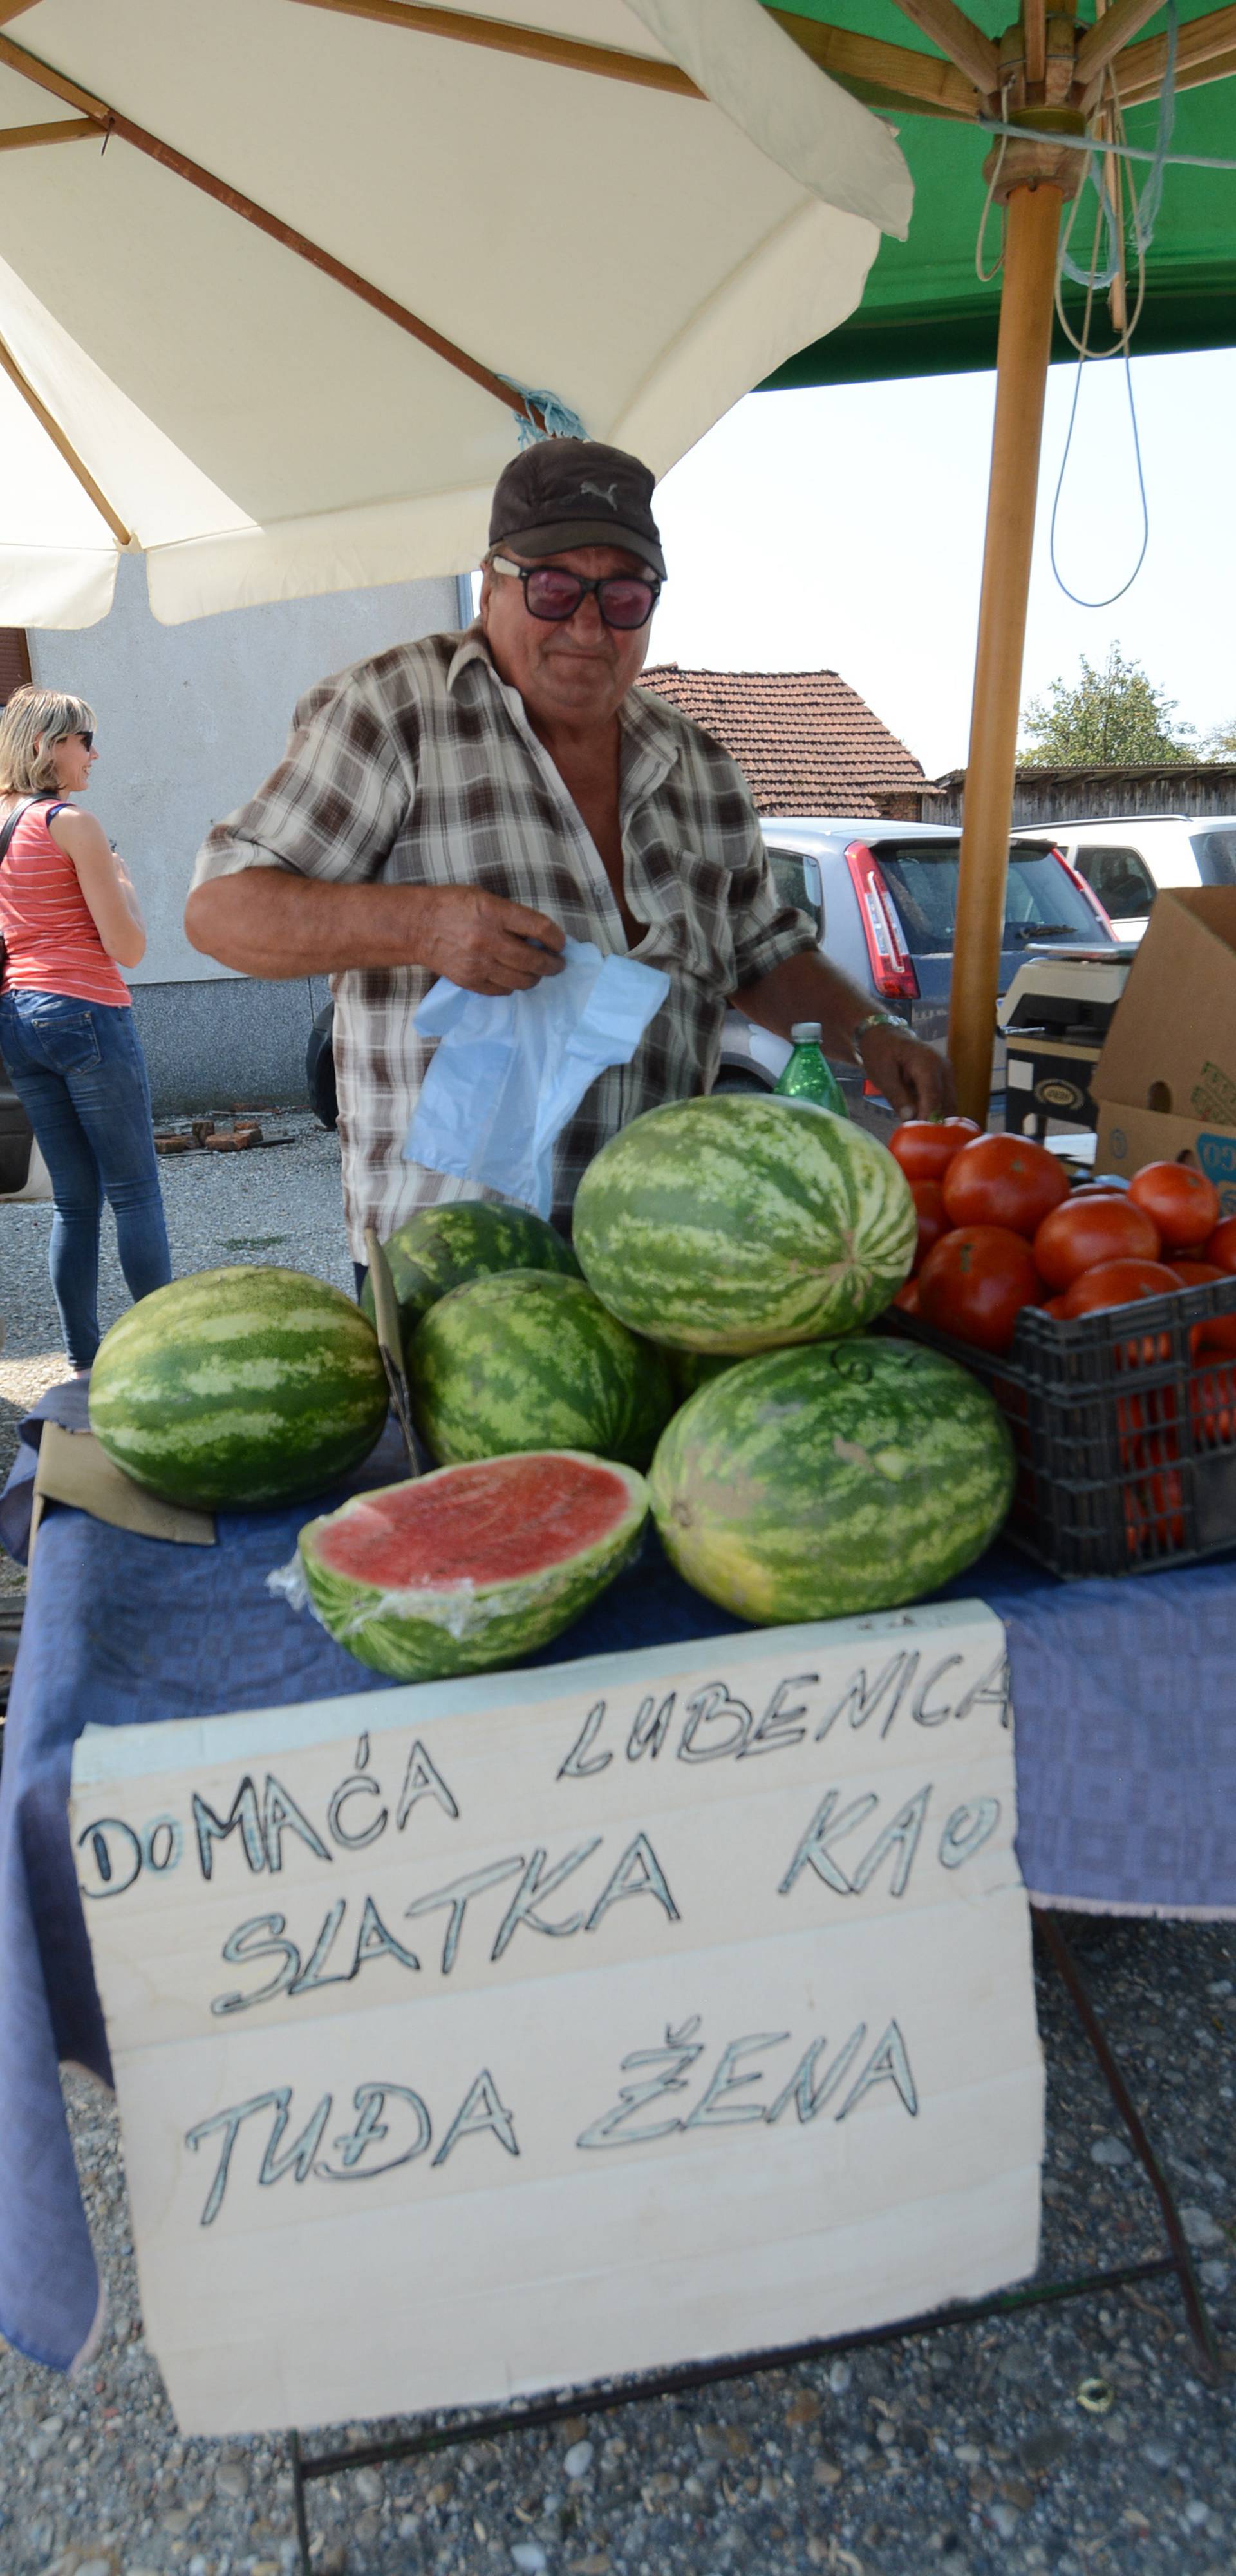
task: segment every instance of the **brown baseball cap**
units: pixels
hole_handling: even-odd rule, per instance
[[[523,557],[538,558],[576,547],[607,544],[632,551],[663,580],[666,572],[657,525],[650,508],[655,476],[641,461],[629,453],[600,442],[551,437],[528,446],[505,467],[495,487],[489,530],[489,545],[511,544]]]

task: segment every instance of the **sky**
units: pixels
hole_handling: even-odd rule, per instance
[[[653,629],[649,660],[713,669],[838,670],[934,775],[965,764],[995,377],[979,374],[747,396],[662,480],[656,501],[670,575]],[[1236,413],[1236,351],[1133,360],[1131,371],[1151,527],[1145,561],[1133,586],[1113,608],[1075,607],[1058,587],[1049,562],[1049,524],[1074,391],[1074,367],[1053,367],[1049,377],[1022,701],[1043,694],[1054,677],[1076,678],[1081,654],[1100,665],[1116,640],[1202,733],[1236,718],[1236,489],[1231,462]],[[1103,599],[1126,581],[1141,549],[1142,524],[1123,366],[1094,361],[1086,367],[1057,523],[1057,561],[1070,590]]]

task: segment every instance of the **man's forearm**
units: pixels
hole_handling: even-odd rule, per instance
[[[793,1025],[801,1021],[819,1021],[824,1052],[843,1061],[858,1062],[851,1032],[874,1008],[870,997],[816,951],[806,951],[785,961],[733,997],[741,1012],[774,1034],[788,1039]]]
[[[185,932],[194,948],[248,975],[273,980],[420,963],[418,935],[427,934],[435,889],[403,885],[337,885],[297,875],[279,868],[261,866],[204,882],[190,893],[185,910]]]

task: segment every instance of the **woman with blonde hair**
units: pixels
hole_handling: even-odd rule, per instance
[[[0,719],[0,840],[8,838],[0,868],[0,933],[3,937],[3,975],[0,987],[0,1057],[28,1116],[51,1179],[55,1204],[48,1264],[70,1365],[78,1374],[89,1370],[100,1340],[97,1298],[102,1197],[113,1206],[122,1272],[135,1301],[168,1281],[171,1275],[144,1057],[133,1026],[130,995],[117,966],[136,966],[145,952],[145,931],[130,880],[98,822],[71,801],[86,789],[95,759],[93,712],[85,700],[24,685],[13,692]]]

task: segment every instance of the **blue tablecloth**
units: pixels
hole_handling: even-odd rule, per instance
[[[72,1744],[86,1723],[120,1725],[281,1704],[388,1686],[265,1588],[267,1572],[288,1560],[310,1505],[283,1514],[221,1515],[213,1549],[137,1538],[54,1506],[39,1533],[8,1721],[0,1810],[0,2333],[30,2357],[67,2369],[87,2346],[98,2312],[98,2281],[62,2107],[57,2060],[74,2060],[108,2080],[109,2062],[66,1824]],[[1012,1662],[1023,1877],[1035,1897],[1087,1909],[1236,1917],[1236,1562],[1130,1580],[1057,1584],[1007,1548],[996,1548],[948,1590],[987,1601],[1007,1625]],[[681,1583],[651,1540],[642,1557],[565,1637],[534,1660],[542,1663],[726,1632],[740,1626]],[[0,1509],[0,1540],[20,1550],[40,1424],[34,1417]],[[401,1474],[401,1454],[389,1434],[352,1489]],[[84,1424],[84,1388],[55,1389],[40,1411]]]

